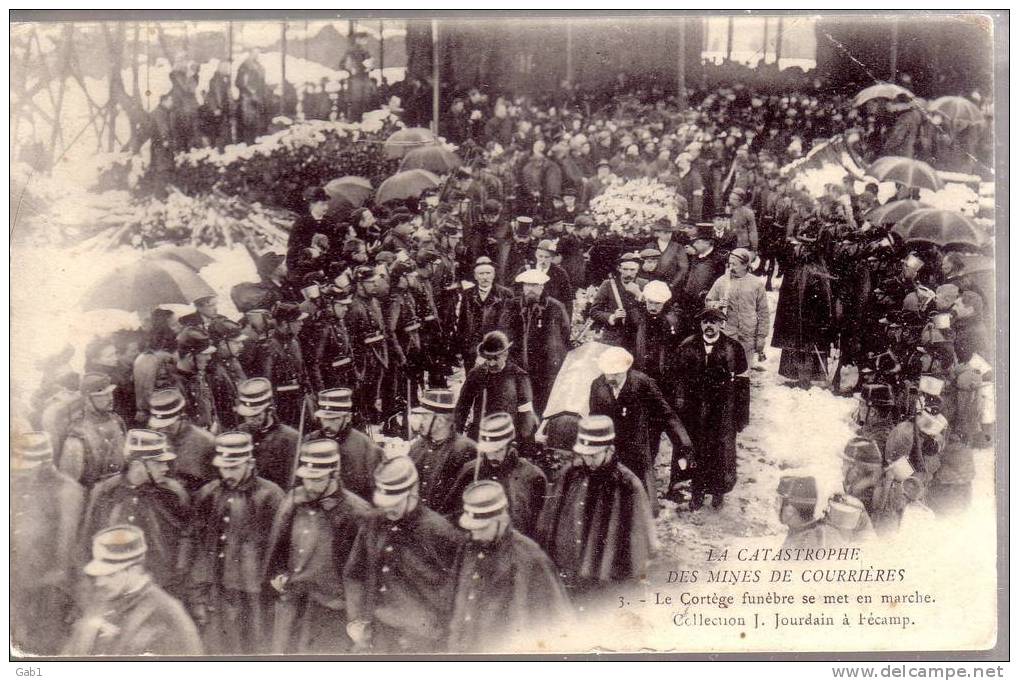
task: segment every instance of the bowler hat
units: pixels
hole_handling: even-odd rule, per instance
[[[512,344],[510,342],[506,334],[501,331],[496,330],[487,333],[478,347],[478,354],[487,358],[494,358],[508,351]]]
[[[696,317],[697,321],[705,320],[721,322],[725,322],[727,318],[725,311],[719,307],[711,306],[706,306]]]

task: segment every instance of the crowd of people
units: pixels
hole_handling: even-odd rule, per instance
[[[680,522],[710,501],[717,510],[737,484],[736,437],[750,419],[750,376],[776,347],[790,388],[849,390],[854,367],[861,396],[859,437],[846,444],[843,494],[820,500],[814,479],[784,477],[778,491],[788,545],[840,545],[967,507],[971,490],[974,448],[986,446],[993,343],[986,326],[992,300],[958,254],[908,245],[864,216],[876,203],[876,186],[831,185],[823,198],[812,197],[779,170],[821,137],[852,123],[848,102],[815,92],[759,95],[739,86],[719,89],[685,110],[652,89],[617,94],[611,109],[588,114],[567,96],[551,104],[469,90],[453,102],[447,128],[468,162],[417,198],[331,217],[325,190],[311,187],[286,247],[257,257],[258,282],[239,282],[230,292],[241,318],[224,318],[214,295],[200,298],[186,317],[156,308],[145,328],[95,340],[86,351],[84,374],[70,370],[71,350],[49,359],[26,426],[12,442],[12,628],[15,644],[30,652],[83,655],[492,651],[516,632],[570,619],[644,576],[657,544],[653,521],[665,498],[675,502]],[[633,234],[596,222],[587,210],[592,199],[618,178],[652,177],[675,191],[680,219],[658,221]],[[604,346],[596,359],[599,374],[574,410],[548,413],[555,380],[570,351],[593,335]],[[663,434],[672,442],[669,483],[656,480],[655,467]],[[409,439],[408,454],[392,454],[379,446],[381,434]],[[898,112],[890,105],[872,115],[893,129]],[[782,277],[774,321],[767,299],[776,277]]]

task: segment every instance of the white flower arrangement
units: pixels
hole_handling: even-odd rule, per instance
[[[602,226],[615,227],[625,233],[634,234],[663,218],[667,219],[673,224],[677,224],[679,216],[677,199],[675,191],[656,180],[642,178],[628,181],[617,179],[600,194],[591,201],[590,207],[592,215],[596,223]]]

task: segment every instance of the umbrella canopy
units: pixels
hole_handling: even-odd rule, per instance
[[[185,265],[196,272],[210,264],[214,261],[212,257],[191,246],[161,246],[147,252],[143,257],[150,260],[154,259],[175,261]]]
[[[355,208],[362,206],[373,193],[373,187],[368,179],[357,176],[345,176],[329,181],[323,188],[332,199],[341,199]]]
[[[426,189],[437,188],[440,184],[440,178],[427,170],[413,169],[399,172],[383,181],[376,192],[375,203],[380,205],[390,201],[419,197]]]
[[[462,161],[457,154],[447,150],[440,146],[436,145],[416,148],[408,151],[400,165],[400,170],[423,169],[441,175],[448,173],[462,165]]]
[[[193,269],[177,260],[143,259],[118,268],[103,278],[86,292],[82,299],[82,310],[115,309],[147,314],[160,305],[171,304],[189,305],[198,298],[215,294],[213,290]]]
[[[927,108],[933,113],[938,113],[950,120],[955,127],[964,127],[985,122],[985,117],[979,108],[967,99],[957,96],[945,96],[934,100]]]
[[[925,188],[936,192],[942,188],[942,183],[935,170],[928,164],[911,158],[898,156],[888,156],[877,159],[867,170],[865,174],[885,182],[896,182],[914,188]]]
[[[430,130],[423,128],[407,128],[391,134],[384,144],[386,159],[401,159],[411,150],[420,147],[437,145],[437,140]]]
[[[975,224],[972,220],[959,212],[939,209],[921,209],[910,214],[893,227],[892,231],[901,236],[906,243],[928,243],[944,248],[981,249],[986,243],[988,238]]]
[[[896,201],[892,201],[869,211],[862,217],[873,225],[890,225],[896,223],[917,210],[932,208],[929,204],[914,200],[900,200]]]
[[[589,403],[590,387],[594,380],[603,373],[598,366],[598,361],[602,354],[612,346],[596,341],[592,341],[583,344],[567,353],[554,382],[543,416],[547,418],[563,412],[570,412],[585,416],[589,414]]]
[[[900,86],[889,83],[879,83],[879,84],[868,87],[858,93],[855,97],[853,103],[853,107],[858,107],[871,100],[876,99],[887,99],[892,100],[897,98],[903,96],[913,99],[914,95],[908,90]]]

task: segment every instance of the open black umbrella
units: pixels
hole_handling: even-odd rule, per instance
[[[923,162],[908,157],[894,156],[887,156],[878,159],[867,168],[866,174],[884,182],[895,182],[913,188],[924,188],[936,191],[941,190],[943,185],[934,168]]]
[[[889,202],[881,206],[875,207],[863,215],[864,219],[874,225],[893,225],[917,210],[931,208],[933,207],[920,201],[906,199]]]
[[[188,305],[198,298],[215,294],[212,288],[189,266],[174,260],[152,259],[142,258],[135,262],[115,269],[86,292],[82,299],[81,305],[83,310],[116,309],[147,314],[160,305],[169,304]]]
[[[437,145],[414,148],[404,156],[400,166],[400,170],[423,169],[440,175],[444,175],[461,166],[463,162],[458,155]]]
[[[381,205],[391,201],[419,197],[427,189],[437,188],[440,184],[440,178],[427,170],[415,169],[396,173],[381,183],[376,193],[375,204]]]
[[[905,217],[894,226],[892,231],[901,236],[906,243],[928,243],[944,248],[972,249],[977,250],[982,249],[988,241],[987,237],[970,218],[957,211],[937,209],[921,209]]]

